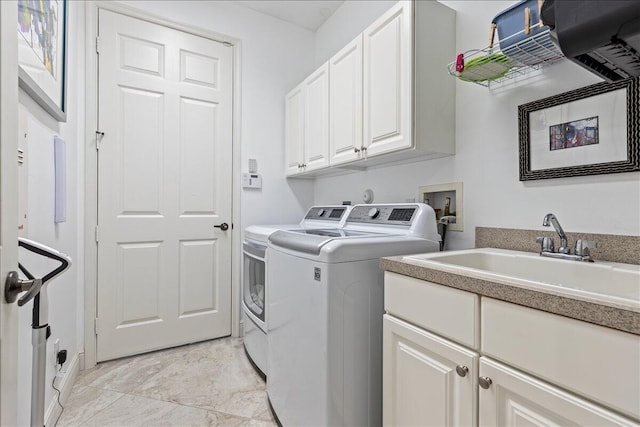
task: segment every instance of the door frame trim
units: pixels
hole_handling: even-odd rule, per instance
[[[240,323],[241,309],[239,271],[241,247],[240,206],[240,184],[239,180],[241,129],[241,64],[242,44],[241,40],[223,34],[183,25],[134,8],[105,1],[87,1],[85,10],[86,18],[86,28],[85,51],[86,56],[85,101],[86,114],[85,131],[85,243],[84,348],[84,362],[79,369],[87,369],[97,365],[97,337],[95,331],[95,322],[97,310],[97,243],[95,237],[97,222],[97,161],[96,140],[98,105],[98,74],[96,48],[96,40],[98,33],[98,10],[103,9],[219,42],[231,43],[233,49],[232,144],[232,223],[231,238],[231,334],[235,337],[240,336]]]
[[[15,18],[18,10],[16,2],[0,2],[0,50],[2,58],[0,62],[0,114],[0,200],[4,208],[0,216],[0,227],[2,231],[0,241],[0,250],[3,254],[0,267],[0,324],[0,425],[16,425],[18,418],[18,330],[18,305],[7,303],[4,297],[5,278],[8,271],[17,270],[18,262],[17,230],[18,222],[18,211],[11,206],[17,206],[18,198],[17,184],[18,180],[18,171],[17,154],[19,105],[17,33],[15,29]],[[12,241],[14,246],[6,248]]]

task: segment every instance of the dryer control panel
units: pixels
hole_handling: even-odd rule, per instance
[[[310,208],[306,215],[304,219],[307,220],[322,220],[339,222],[344,216],[348,209],[346,206],[334,207],[336,206],[315,206]]]

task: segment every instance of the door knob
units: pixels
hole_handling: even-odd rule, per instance
[[[223,222],[222,224],[218,225],[214,225],[215,228],[219,228],[223,231],[224,231],[228,230],[229,226],[228,224]]]
[[[17,271],[11,271],[7,276],[5,287],[5,298],[8,303],[12,303],[16,301],[19,293],[27,291],[27,292],[23,297],[18,300],[18,305],[22,306],[38,294],[42,286],[42,280],[40,279],[20,280]]]

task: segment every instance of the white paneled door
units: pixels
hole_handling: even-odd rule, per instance
[[[232,48],[222,43],[102,9],[99,13],[98,61],[99,65],[99,129],[105,134],[98,138],[98,255],[97,356],[98,361],[229,335],[231,324],[232,90]]]

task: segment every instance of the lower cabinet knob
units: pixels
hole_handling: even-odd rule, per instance
[[[457,367],[456,365],[456,371],[459,376],[464,377],[466,376],[469,370],[468,367],[462,365],[458,365]]]
[[[479,380],[479,385],[484,389],[489,389],[490,385],[491,387],[492,382],[491,378],[487,377],[480,377]]]

